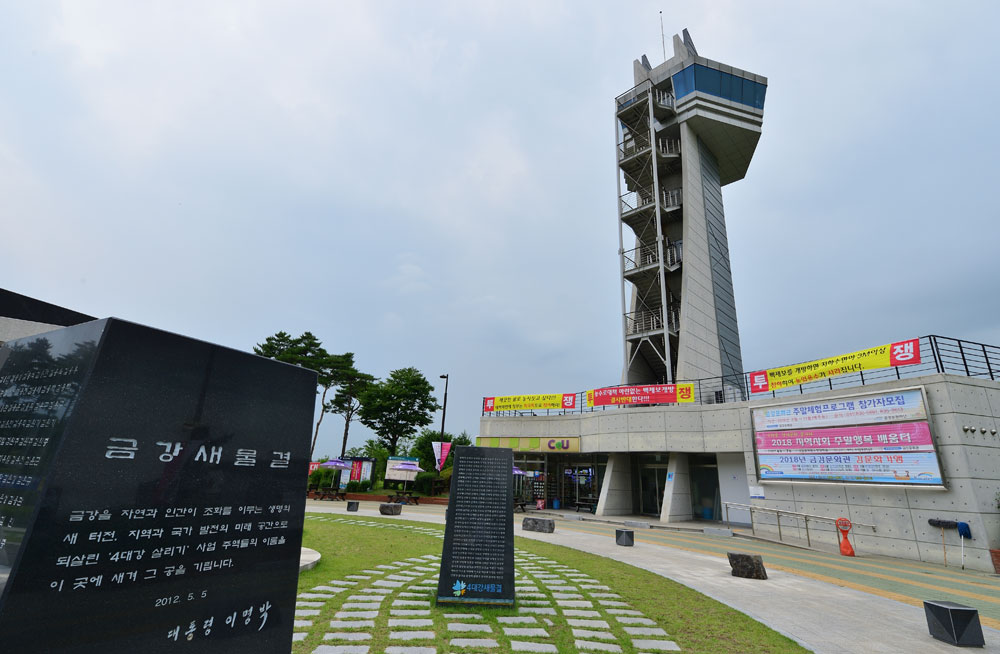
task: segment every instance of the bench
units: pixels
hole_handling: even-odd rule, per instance
[[[579,513],[581,509],[586,509],[590,513],[596,513],[596,508],[599,501],[595,498],[582,498],[575,503],[576,512]]]
[[[523,500],[519,500],[515,499],[513,502],[513,512],[517,512],[519,509],[522,513],[526,512],[526,505],[530,503],[530,502]]]

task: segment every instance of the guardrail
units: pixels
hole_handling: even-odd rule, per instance
[[[744,509],[750,511],[752,533],[756,536],[756,529],[754,521],[754,511],[769,513],[774,513],[776,517],[779,541],[783,542],[781,522],[781,515],[804,520],[807,542],[811,548],[811,538],[809,528],[809,521],[818,522],[828,522],[836,525],[837,519],[824,516],[775,509],[731,502],[724,502],[725,512],[725,524],[730,527],[729,512],[730,506],[740,509]],[[866,527],[871,529],[874,534],[877,530],[876,526],[852,521],[852,527]]]
[[[717,404],[742,401],[749,399],[787,397],[843,388],[848,388],[939,373],[1000,380],[1000,347],[934,335],[919,338],[921,363],[903,366],[864,371],[814,381],[769,392],[749,394],[749,373],[692,380],[679,380],[670,383],[692,383],[695,388],[694,404]],[[489,412],[495,416],[559,415],[599,410],[618,410],[622,406],[610,405],[595,407],[586,407],[586,391],[577,392],[576,409],[560,409]],[[674,315],[669,315],[670,329],[675,332]],[[625,384],[612,384],[605,387],[623,386]],[[635,333],[626,327],[629,334]]]

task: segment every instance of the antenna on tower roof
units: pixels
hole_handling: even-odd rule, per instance
[[[659,13],[660,17],[661,31],[661,42],[663,50],[663,60],[666,61],[665,37],[664,32],[662,16],[662,9]]]

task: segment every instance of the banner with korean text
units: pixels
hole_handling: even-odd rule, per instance
[[[576,409],[576,393],[559,394],[520,395],[488,397],[484,398],[483,412],[488,412],[512,410],[560,409]]]
[[[680,384],[623,386],[602,388],[587,391],[587,406],[594,406],[642,404],[694,403],[694,384]]]
[[[759,481],[817,481],[915,485],[943,487],[944,483],[926,412],[923,394],[920,389],[904,389],[897,391],[876,393],[819,401],[777,405],[756,409],[752,411]]]
[[[768,392],[817,380],[867,370],[921,363],[919,343],[919,339],[912,339],[824,359],[749,373],[751,393]]]

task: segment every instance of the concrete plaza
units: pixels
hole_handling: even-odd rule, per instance
[[[985,652],[1000,652],[1000,579],[992,575],[929,564],[874,556],[851,558],[779,543],[708,535],[694,529],[674,530],[635,528],[635,547],[629,548],[616,546],[613,531],[622,524],[557,512],[531,512],[556,518],[556,533],[545,534],[520,530],[520,514],[515,514],[515,534],[611,558],[669,578],[747,614],[817,653],[952,652],[955,648],[928,636],[922,600],[950,600],[978,608],[986,641]],[[762,554],[769,577],[765,582],[732,577],[725,555],[727,550]],[[345,503],[308,501],[307,512],[380,517],[377,502],[362,502],[359,514],[347,514]],[[405,506],[399,519],[444,524],[446,506]]]

